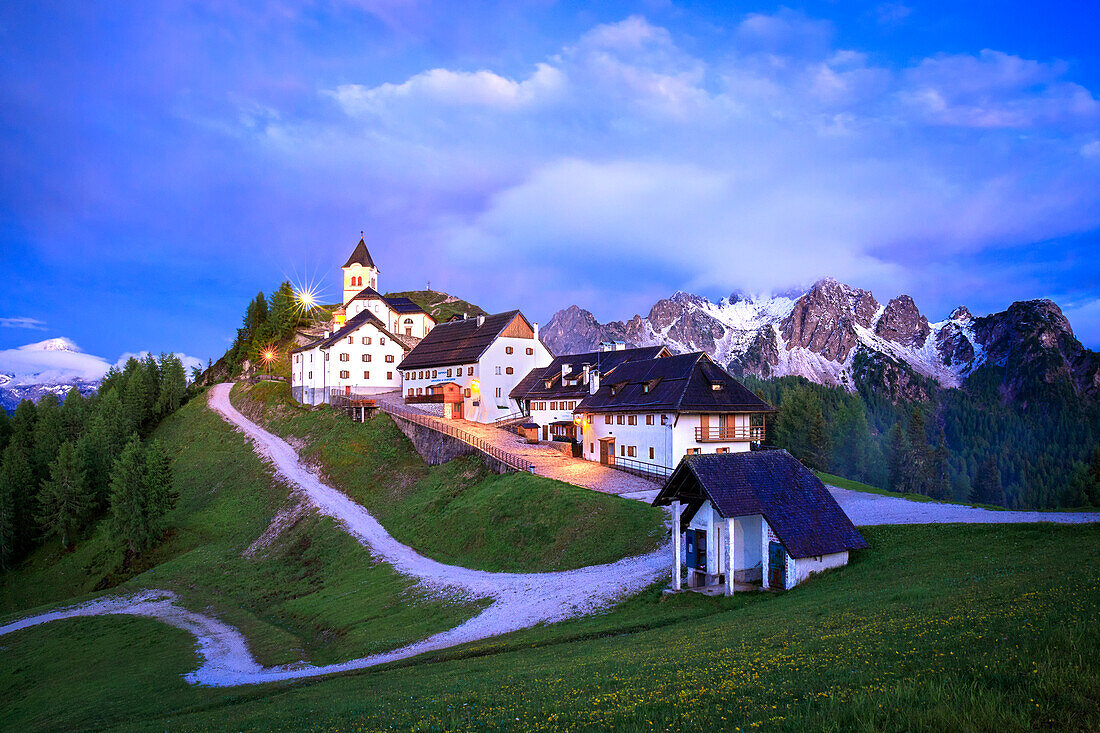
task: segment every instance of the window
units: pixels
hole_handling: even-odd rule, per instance
[[[713,391],[721,391],[723,387],[723,385],[719,383],[712,383],[711,387]]]
[[[501,375],[502,371],[501,372],[502,368],[501,366],[496,366],[495,369],[495,374],[497,375]]]
[[[646,425],[650,425],[650,426],[654,425],[655,421],[654,415],[650,414],[651,415],[646,415]]]
[[[534,349],[530,347],[529,346],[526,350],[526,354],[529,355],[533,355],[534,353]]]
[[[301,354],[295,354],[295,363],[299,363],[300,355]]]
[[[649,447],[649,460],[653,460],[655,456],[654,454],[655,452],[653,447]]]
[[[590,444],[590,453],[595,453],[594,444]]]
[[[557,409],[557,402],[550,402],[550,410],[554,411],[555,410]]]
[[[616,421],[618,425],[623,425],[625,421],[624,419],[624,415],[617,415],[616,417]]]
[[[308,377],[311,381],[313,377],[312,372],[311,370],[308,374],[309,375]]]
[[[474,370],[473,366],[469,366],[467,370],[467,374],[468,376],[472,376],[474,372]]]
[[[690,448],[686,450],[686,454],[689,455],[693,455],[701,453],[699,448]]]
[[[385,356],[385,359],[386,363],[394,363],[395,359],[395,356],[391,354]]]
[[[384,337],[380,337],[379,340],[379,344],[381,345],[385,345],[386,341]]]
[[[505,353],[511,355],[514,351],[513,347],[509,346],[505,348]]]
[[[370,372],[368,371],[364,371],[364,378],[365,380],[369,380],[370,378]]]
[[[393,376],[393,372],[391,371],[392,372],[387,372],[386,380],[392,380]]]
[[[422,394],[422,388],[417,388],[416,391],[417,396],[423,395]]]
[[[412,324],[413,322],[414,321],[410,318],[406,318],[404,321],[405,324]]]
[[[325,361],[327,362],[330,358],[330,354],[327,352],[325,352]]]
[[[452,370],[450,369],[447,370],[447,375],[446,375],[449,379],[452,375]]]
[[[661,417],[661,424],[665,426],[668,422],[668,415],[662,414]]]
[[[506,367],[505,373],[509,375],[514,373],[514,371],[513,367],[509,366],[510,367]]]
[[[340,371],[339,373],[340,379],[349,379],[350,377],[350,372],[348,371]]]
[[[467,387],[464,391],[464,396],[468,399],[471,395],[471,389]]]
[[[620,449],[620,454],[623,458],[624,457],[626,456],[626,446],[621,444]]]
[[[363,337],[361,338],[361,342],[364,346],[365,345],[369,344],[369,337]]]
[[[345,353],[341,353],[340,355],[339,353],[339,361],[344,362],[346,362],[350,361],[350,354]]]
[[[354,338],[353,336],[349,336],[348,338],[348,342],[349,344],[353,344],[354,342]]]
[[[628,425],[637,425],[637,416],[635,415],[632,415],[628,416]]]
[[[636,446],[628,446],[627,449],[627,456],[630,457],[636,457]]]
[[[414,393],[414,389],[410,387],[408,390],[407,394],[411,397]]]
[[[361,355],[361,361],[364,362],[370,362],[371,360],[371,354],[365,353]]]
[[[432,370],[431,376],[433,377],[431,378],[437,378],[438,376],[438,370]]]
[[[613,424],[613,416],[609,414],[605,415],[605,424]]]
[[[495,397],[499,398],[502,397],[502,389],[501,387],[497,387],[495,391]]]
[[[730,452],[728,447],[721,447],[716,449],[716,453],[722,454]]]

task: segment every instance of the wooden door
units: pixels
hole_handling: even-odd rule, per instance
[[[452,413],[453,419],[463,419],[463,414],[464,402],[460,401],[460,402],[453,403],[452,409]]]
[[[600,463],[609,466],[613,466],[615,461],[615,440],[605,440],[600,442]]]
[[[769,543],[769,587],[773,589],[785,589],[786,559],[786,554],[785,549],[781,543],[773,541]]]

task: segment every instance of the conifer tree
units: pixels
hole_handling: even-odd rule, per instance
[[[971,498],[972,502],[1005,506],[1005,497],[1000,473],[996,461],[992,456],[988,456],[981,465],[977,478],[974,483],[973,492]]]
[[[276,338],[281,340],[290,337],[298,324],[299,312],[295,299],[293,288],[289,282],[284,281],[276,291],[271,295],[268,319]]]
[[[88,411],[88,400],[83,396],[78,387],[74,386],[68,392],[61,406],[61,413],[63,429],[63,441],[74,441],[78,439],[84,430]]]
[[[37,409],[34,403],[27,399],[22,399],[18,405],[12,417],[11,425],[12,429],[10,441],[20,445],[30,454],[34,445],[34,428],[37,418]]]
[[[48,478],[50,465],[56,458],[61,445],[64,441],[64,429],[60,407],[56,396],[52,394],[45,394],[36,405],[37,415],[34,431],[33,467],[36,487]]]
[[[0,455],[8,444],[11,436],[12,429],[10,417],[5,409],[0,408]]]
[[[157,521],[161,523],[160,532],[163,533],[163,518],[173,507],[177,498],[173,484],[173,476],[168,456],[159,442],[153,439],[146,448],[146,486],[149,499],[150,515],[156,517]]]
[[[136,367],[128,378],[125,390],[122,396],[125,416],[131,431],[142,431],[148,424],[151,418],[155,399],[155,393],[152,376],[142,363],[138,363]]]
[[[35,531],[32,499],[33,471],[27,448],[13,441],[5,450],[0,465],[0,562],[8,569],[29,545]]]
[[[144,449],[139,438],[135,435],[127,445],[113,467],[111,479],[110,514],[110,528],[113,539],[131,555],[140,554],[153,546],[163,536],[165,516],[172,502],[170,469],[159,445],[152,450]]]
[[[183,365],[179,358],[172,354],[162,354],[160,365],[162,384],[156,407],[157,415],[163,417],[177,410],[186,398],[187,384]]]
[[[895,423],[890,433],[890,444],[888,454],[888,480],[892,490],[904,493],[908,490],[908,481],[910,453],[908,442],[901,428],[900,423]]]
[[[125,446],[130,434],[120,398],[116,390],[113,389],[99,395],[96,400],[94,411],[88,422],[88,427],[77,443],[77,448],[82,460],[86,473],[86,479],[98,503],[106,502],[109,488],[111,467]]]
[[[57,459],[50,465],[50,477],[42,486],[39,495],[40,508],[38,518],[48,536],[58,536],[63,547],[68,547],[86,523],[91,506],[91,499],[86,483],[81,461],[73,444],[65,443],[59,449]]]

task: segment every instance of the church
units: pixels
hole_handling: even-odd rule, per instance
[[[335,394],[377,394],[401,389],[402,379],[398,367],[405,357],[437,324],[431,316],[407,297],[384,297],[378,290],[380,272],[362,237],[343,267],[343,297],[341,306],[334,311],[332,322],[320,338],[290,351],[292,394],[299,403],[313,405],[326,403]]]

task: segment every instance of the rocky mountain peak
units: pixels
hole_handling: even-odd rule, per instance
[[[870,292],[854,289],[830,277],[818,281],[802,296],[797,300],[791,313],[781,324],[781,331],[788,350],[798,347],[812,350],[835,362],[844,361],[859,341],[853,323],[869,326],[879,306]]]
[[[957,306],[951,313],[949,317],[950,321],[968,322],[973,321],[974,317],[966,306]]]
[[[907,295],[902,295],[892,299],[886,307],[875,328],[876,334],[888,340],[907,346],[917,348],[923,346],[930,331],[930,327],[926,318],[921,315],[913,299]]]

